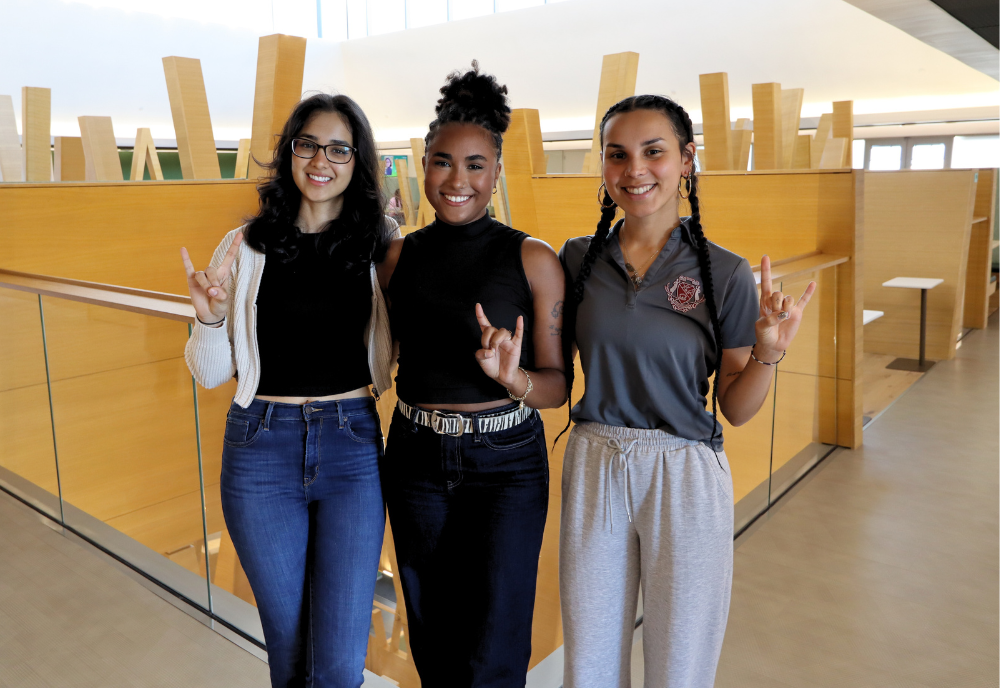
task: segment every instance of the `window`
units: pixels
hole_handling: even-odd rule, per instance
[[[941,169],[945,168],[945,162],[946,144],[942,143],[931,143],[929,144],[917,144],[913,145],[911,150],[910,169],[918,170]]]
[[[984,136],[955,136],[953,146],[951,168],[973,168],[1000,167],[1000,136],[994,135],[986,135]]]
[[[865,139],[854,139],[852,145],[852,163],[854,169],[864,169],[865,147],[866,143]]]
[[[896,170],[900,170],[902,163],[902,145],[872,145],[870,151],[870,157],[868,169],[873,171]]]

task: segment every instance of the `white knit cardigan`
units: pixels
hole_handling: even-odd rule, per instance
[[[185,348],[185,360],[194,378],[205,388],[214,388],[227,382],[236,374],[238,381],[234,401],[242,407],[247,408],[254,398],[260,377],[260,360],[256,335],[257,306],[256,299],[265,263],[265,255],[253,249],[244,240],[231,267],[229,308],[223,326],[207,327],[196,320],[192,333]],[[372,296],[371,315],[364,334],[374,392],[376,399],[392,385],[391,368],[393,346],[386,306],[377,278],[375,264],[370,269]],[[237,233],[244,227],[229,231],[217,248],[209,265],[216,267],[221,264]]]

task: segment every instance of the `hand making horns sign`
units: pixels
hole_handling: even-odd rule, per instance
[[[773,291],[770,260],[766,254],[761,261],[761,279],[760,316],[755,325],[757,342],[761,348],[779,352],[785,351],[795,336],[801,322],[804,310],[816,289],[816,283],[811,281],[797,303],[793,297],[784,295],[781,291]]]
[[[237,232],[232,243],[219,266],[215,268],[209,266],[203,271],[196,271],[186,248],[181,247],[181,253],[186,272],[189,290],[198,319],[204,324],[216,324],[224,319],[227,314],[229,298],[228,288],[231,267],[238,252],[239,246],[243,239],[243,232]]]
[[[518,373],[523,335],[523,316],[518,316],[514,334],[506,329],[493,327],[487,318],[481,305],[476,303],[476,316],[482,331],[481,344],[482,348],[475,353],[477,361],[488,376],[507,387],[519,379]]]

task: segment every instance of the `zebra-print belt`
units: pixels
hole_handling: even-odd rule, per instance
[[[479,433],[491,433],[511,428],[525,421],[535,413],[535,409],[524,406],[499,414],[486,416],[478,415],[474,418],[458,413],[448,413],[436,410],[431,411],[410,406],[401,400],[397,400],[397,407],[401,414],[413,422],[430,428],[439,434],[459,437],[466,433],[473,432],[473,422],[477,423]]]

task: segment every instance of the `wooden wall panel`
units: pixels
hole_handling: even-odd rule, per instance
[[[18,132],[12,97],[8,95],[0,95],[0,181],[11,182],[19,182],[24,180],[23,171],[23,153]]]
[[[221,173],[210,116],[200,59],[171,56],[162,58],[183,179],[221,179]]]
[[[967,264],[976,186],[974,170],[927,170],[923,171],[869,172],[865,174],[865,247],[867,262],[864,283],[864,308],[885,311],[885,316],[865,327],[864,351],[913,358],[918,356],[920,304],[920,290],[884,288],[881,283],[898,276],[940,278],[945,282],[928,293],[927,357],[932,360],[953,359],[963,314]]]
[[[809,169],[811,166],[811,147],[813,136],[806,134],[799,134],[796,138],[792,167],[794,169]]]
[[[248,172],[250,160],[251,139],[240,139],[238,145],[237,155],[234,173],[234,178],[239,179],[244,179],[248,178]]]
[[[732,133],[733,139],[733,165],[731,169],[739,171],[745,171],[749,169],[751,147],[753,134],[752,129],[752,121],[748,118],[739,118],[736,123]]]
[[[850,147],[847,139],[840,137],[834,137],[827,140],[819,165],[819,169],[838,169],[844,167],[844,159],[847,154],[846,152]]]
[[[24,157],[24,180],[29,181],[52,181],[51,134],[51,88],[22,87],[22,146]]]
[[[411,190],[409,182],[408,167],[405,159],[397,158],[394,163],[397,174],[402,204],[402,208],[406,225],[413,226],[415,222],[415,216],[411,194]]]
[[[290,113],[301,98],[306,46],[306,39],[282,34],[275,34],[259,38],[252,131],[250,168],[248,176],[255,180],[265,172],[258,162],[267,163],[272,159],[274,145]]]
[[[704,151],[705,165],[704,170],[725,170],[734,169],[734,144],[731,127],[728,84],[728,75],[724,72],[705,74],[699,75],[702,112],[703,112]],[[740,146],[744,135],[740,134]],[[743,130],[738,125],[737,129]]]
[[[86,181],[123,181],[123,174],[111,118],[102,116],[78,116],[85,162]]]
[[[969,255],[966,280],[963,327],[983,329],[987,326],[990,293],[996,289],[996,284],[990,282],[992,271],[993,233],[995,216],[997,185],[997,169],[979,169],[976,190],[976,196],[973,213],[974,219],[985,218],[971,225]]]
[[[833,115],[829,113],[821,115],[816,132],[812,139],[810,151],[811,159],[811,167],[815,169],[819,169],[825,147],[833,134]]]
[[[85,183],[0,185],[0,240],[5,248],[0,254],[0,267],[10,269],[186,295],[186,281],[179,255],[180,246],[187,246],[196,265],[205,266],[223,235],[257,210],[259,198],[252,180],[208,182]]]
[[[83,145],[82,137],[54,137],[54,181],[84,181],[86,177],[86,163]]]
[[[603,56],[593,140],[591,151],[584,168],[583,173],[599,173],[601,164],[600,159],[600,147],[599,126],[606,112],[612,105],[626,97],[634,95],[638,66],[639,54],[634,52],[625,52]]]
[[[538,233],[538,225],[532,180],[533,166],[531,155],[532,141],[541,138],[540,131],[531,131],[534,124],[538,122],[537,115],[532,115],[524,109],[514,109],[511,115],[511,124],[504,138],[504,159],[507,190],[510,201],[510,225],[535,237]],[[514,198],[518,199],[515,204]]]

